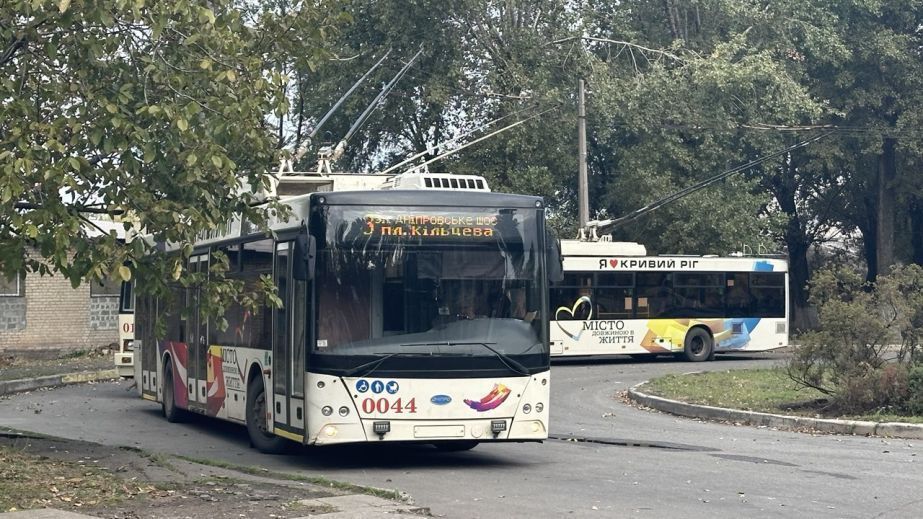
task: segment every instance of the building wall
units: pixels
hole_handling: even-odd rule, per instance
[[[36,274],[30,274],[25,277],[19,297],[0,296],[0,352],[6,350],[39,353],[50,350],[96,348],[118,342],[118,296],[91,296],[90,286],[86,282],[75,290],[64,276],[40,276]]]

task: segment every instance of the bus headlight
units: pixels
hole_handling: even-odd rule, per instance
[[[333,414],[333,408],[330,406],[325,406],[321,409],[321,413],[325,416],[329,416]]]
[[[537,413],[541,413],[543,411],[544,407],[543,403],[538,403],[535,405],[535,409]]]
[[[531,405],[527,403],[523,405],[522,410],[524,414],[528,414],[530,413],[532,409]]]
[[[344,417],[348,416],[349,412],[349,408],[347,406],[343,406],[339,408],[339,416]]]

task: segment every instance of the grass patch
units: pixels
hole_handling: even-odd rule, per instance
[[[49,507],[77,509],[114,503],[135,495],[153,490],[135,487],[131,489],[125,487],[123,481],[101,469],[74,462],[54,460],[43,456],[30,454],[18,449],[0,445],[0,512]]]
[[[784,368],[770,368],[711,372],[680,375],[669,375],[651,380],[641,388],[641,392],[689,403],[768,413],[828,418],[843,418],[881,422],[900,422],[923,423],[923,416],[906,416],[883,413],[849,416],[824,415],[824,395],[818,391],[800,387],[788,377]]]
[[[396,491],[364,486],[332,480],[318,476],[304,476],[296,474],[270,471],[266,469],[235,464],[218,460],[205,459],[179,455],[175,457],[194,463],[227,469],[251,475],[291,481],[302,482],[353,493],[360,493],[397,501],[401,500],[400,493]]]

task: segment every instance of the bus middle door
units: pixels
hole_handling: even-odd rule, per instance
[[[305,282],[293,280],[292,273],[293,241],[277,243],[275,250],[274,277],[277,294],[282,303],[281,307],[273,310],[273,336],[272,379],[274,402],[273,425],[275,434],[303,443],[304,431],[304,378]]]

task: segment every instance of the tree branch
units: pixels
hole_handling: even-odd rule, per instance
[[[109,209],[83,205],[77,205],[63,204],[73,209],[80,213],[100,214],[111,215],[122,215],[126,211],[119,209]],[[41,204],[36,204],[29,202],[17,202],[13,205],[15,209],[34,210],[45,209],[46,207]]]

